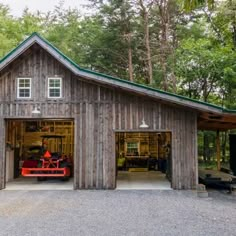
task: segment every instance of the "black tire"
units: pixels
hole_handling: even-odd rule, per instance
[[[47,179],[47,177],[40,176],[42,177],[37,177],[37,180],[41,182],[42,181],[46,181]],[[43,162],[39,161],[37,167],[40,168],[42,167],[42,163]],[[40,170],[39,173],[41,172]]]
[[[69,163],[67,162],[64,161],[60,162],[60,168],[70,168]],[[65,176],[60,179],[63,181],[69,181],[70,177],[71,176]]]
[[[70,177],[69,176],[65,176],[60,179],[63,181],[69,181]]]
[[[40,160],[37,165],[37,168],[41,168],[42,166],[42,162]]]
[[[61,168],[69,167],[68,163],[64,161],[61,161],[59,165],[60,169]]]
[[[37,180],[40,181],[46,181],[47,179],[47,177],[37,177]]]

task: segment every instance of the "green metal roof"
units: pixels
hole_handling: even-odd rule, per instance
[[[79,71],[88,73],[92,75],[95,75],[115,81],[121,82],[121,83],[125,84],[134,85],[133,86],[149,90],[150,91],[156,92],[160,94],[171,96],[171,97],[179,99],[183,101],[189,101],[194,103],[203,105],[208,107],[215,108],[222,112],[229,113],[236,113],[236,110],[227,109],[210,103],[208,103],[194,99],[164,91],[159,89],[154,88],[141,84],[122,79],[108,75],[94,71],[83,68],[82,68],[78,65],[72,60],[64,54],[58,49],[54,46],[48,41],[36,32],[34,32],[26,39],[10,52],[0,60],[0,65],[15,52],[19,49],[21,49],[29,40],[35,36],[42,40],[45,43],[52,49],[56,52],[63,58],[72,65],[79,70]]]

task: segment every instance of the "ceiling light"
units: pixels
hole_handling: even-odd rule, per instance
[[[139,127],[142,128],[148,128],[149,127],[145,122],[144,117],[141,124]]]
[[[32,114],[40,114],[41,113],[39,108],[38,108],[36,105],[32,111]]]

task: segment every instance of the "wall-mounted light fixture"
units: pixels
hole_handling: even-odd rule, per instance
[[[145,122],[144,117],[141,124],[139,127],[142,128],[148,128],[149,127]]]
[[[40,107],[36,105],[35,104],[33,111],[32,109],[32,114],[41,114]]]

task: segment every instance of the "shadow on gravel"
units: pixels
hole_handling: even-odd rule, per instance
[[[213,189],[213,187],[207,187],[208,194],[210,198],[215,199],[213,200],[225,201],[230,202],[228,201],[235,202],[236,202],[236,195],[233,195],[232,192],[227,189],[220,187],[215,187],[215,185]]]

